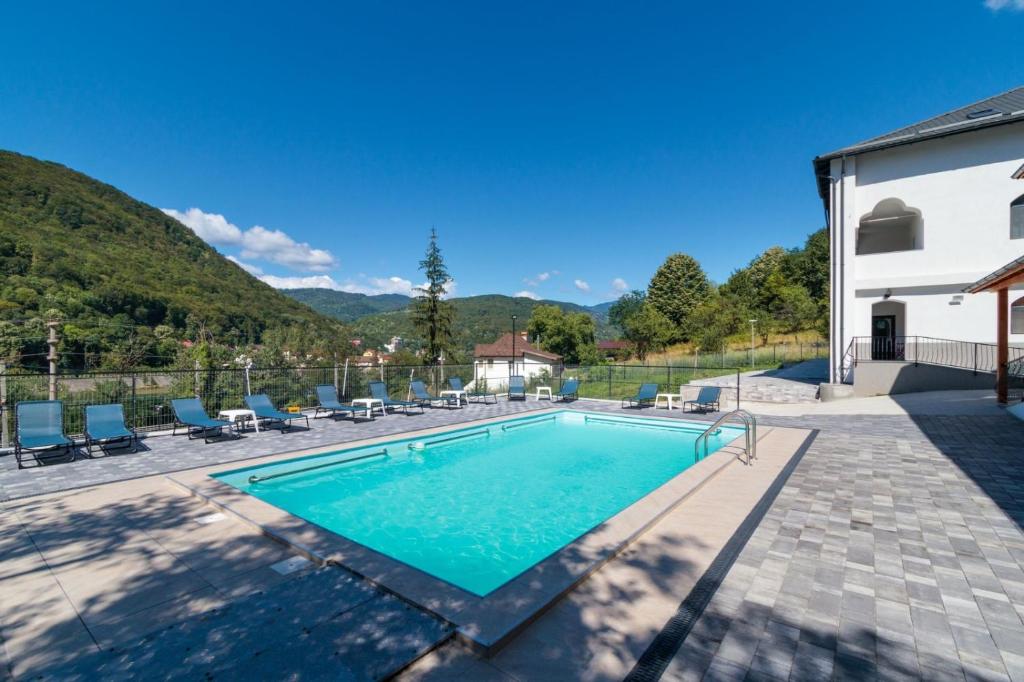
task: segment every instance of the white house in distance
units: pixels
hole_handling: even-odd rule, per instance
[[[830,383],[841,383],[846,377],[852,351],[874,353],[876,360],[911,360],[912,343],[943,347],[943,340],[995,343],[997,310],[994,295],[963,293],[976,282],[1024,253],[1024,86],[912,125],[817,157],[814,161],[818,189],[827,214],[831,248]],[[1011,345],[1024,344],[1024,292],[1019,289],[1008,297]],[[944,344],[947,354],[966,345]]]
[[[513,350],[513,333],[505,333],[492,344],[476,344],[474,352],[474,373],[478,389],[485,380],[490,390],[497,390],[508,385],[509,375],[521,375],[529,382],[534,379],[555,376],[561,363],[561,356],[538,349],[527,340],[527,333],[516,334]]]

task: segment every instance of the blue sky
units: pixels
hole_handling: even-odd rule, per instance
[[[0,147],[66,164],[180,216],[212,243],[276,285],[307,282],[364,292],[405,291],[420,280],[417,269],[431,226],[436,227],[459,295],[498,292],[594,303],[614,298],[621,288],[643,288],[666,254],[680,250],[697,257],[717,282],[770,245],[796,246],[824,221],[809,162],[816,155],[1024,83],[1024,0],[959,0],[947,2],[778,3],[292,3],[16,3],[5,7],[0,28]]]

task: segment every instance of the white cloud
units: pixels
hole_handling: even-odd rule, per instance
[[[280,230],[270,230],[257,225],[243,233],[242,254],[243,258],[258,258],[300,270],[324,271],[337,265],[336,259],[329,251],[313,248],[307,243],[299,243]]]
[[[225,258],[237,265],[251,275],[258,276],[263,274],[263,270],[259,266],[244,262],[233,256],[230,255]]]
[[[542,282],[547,280],[551,277],[551,273],[549,272],[542,272],[537,275],[537,280]]]
[[[512,295],[515,297],[523,297],[528,298],[534,300],[540,300],[540,296],[536,293],[532,291],[528,290],[522,290]]]
[[[412,281],[396,276],[386,278],[374,277],[366,278],[365,282],[347,282],[339,286],[339,290],[351,293],[360,293],[369,295],[388,294],[401,294],[409,296],[415,295],[414,288]]]
[[[1024,0],[985,0],[984,4],[989,9],[993,11],[999,11],[1008,8],[1012,10],[1024,11]]]
[[[191,229],[203,240],[214,245],[239,245],[242,241],[242,230],[230,222],[221,214],[206,213],[198,208],[193,207],[184,212],[173,209],[160,209],[166,214],[182,223]]]
[[[264,275],[259,278],[271,286],[278,289],[315,288],[320,288],[342,290],[341,285],[328,275],[316,275],[301,277],[283,277],[271,275]]]
[[[618,277],[611,280],[611,285],[614,290],[618,292],[625,292],[629,290],[628,283],[622,278]]]
[[[575,279],[574,284],[577,289],[583,292],[588,293],[591,291],[591,287],[585,280],[579,279]]]
[[[311,247],[308,243],[296,241],[280,230],[273,230],[257,225],[247,230],[242,230],[230,222],[221,214],[207,213],[193,206],[183,213],[174,209],[160,209],[166,214],[178,220],[194,231],[201,239],[213,245],[242,247],[242,258],[258,259],[286,266],[293,269],[323,272],[337,265],[337,261],[329,251]]]
[[[527,286],[536,288],[539,284],[548,280],[554,275],[560,274],[557,271],[546,271],[537,274],[534,278],[524,278],[523,281]]]

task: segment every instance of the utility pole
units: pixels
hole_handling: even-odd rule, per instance
[[[751,343],[750,350],[751,368],[753,368],[755,364],[754,359],[755,335],[755,326],[759,319],[750,319],[749,322],[751,326]]]
[[[48,345],[48,353],[47,358],[49,362],[49,400],[56,400],[57,396],[57,346],[58,342],[57,329],[58,322],[54,320],[47,321],[48,333],[47,341]]]

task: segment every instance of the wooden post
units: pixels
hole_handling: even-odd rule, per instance
[[[997,290],[997,345],[996,390],[998,403],[1006,405],[1008,401],[1008,338],[1009,334],[1008,315],[1008,287]]]

